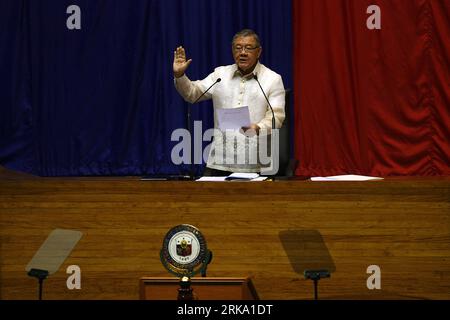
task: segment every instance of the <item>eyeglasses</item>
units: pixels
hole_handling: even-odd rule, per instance
[[[250,45],[243,46],[241,45],[237,45],[233,47],[233,50],[236,52],[243,52],[245,50],[247,52],[252,52],[256,50],[260,46],[254,46],[254,47]]]

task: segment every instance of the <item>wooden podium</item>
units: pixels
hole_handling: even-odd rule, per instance
[[[209,277],[203,277],[195,278],[191,278],[191,285],[196,299],[201,300],[260,300],[250,278],[231,278]],[[178,278],[166,277],[144,277],[140,279],[140,300],[176,300],[178,296],[178,288],[180,288],[180,281]]]

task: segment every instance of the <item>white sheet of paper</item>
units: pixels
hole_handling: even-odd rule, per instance
[[[230,180],[233,181],[245,181],[254,182],[263,181],[267,180],[267,177],[262,177],[258,175],[260,174],[254,173],[233,173],[232,175],[241,177],[245,177],[249,179],[244,179]],[[205,182],[230,182],[226,180],[224,180],[228,177],[224,176],[205,176],[196,180],[196,181]]]
[[[267,180],[267,177],[263,177],[261,176],[256,178],[255,178],[250,181],[253,182],[263,181]]]
[[[311,181],[362,181],[377,180],[381,180],[384,178],[379,177],[375,177],[359,175],[337,175],[337,176],[317,177],[311,177]]]
[[[211,182],[224,182],[226,177],[227,176],[218,176],[220,177],[212,176],[205,176],[196,180],[196,181]]]
[[[249,180],[254,179],[260,176],[259,175],[258,173],[241,173],[238,172],[230,174],[227,178],[245,179]]]
[[[238,130],[242,127],[248,127],[251,125],[249,112],[248,105],[243,107],[233,108],[220,108],[216,109],[218,125],[220,130],[224,131],[227,130]]]

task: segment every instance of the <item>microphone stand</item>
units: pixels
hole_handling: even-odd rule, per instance
[[[191,106],[188,102],[187,111],[187,126],[190,136],[191,143],[190,144],[190,163],[189,178],[192,182],[194,179],[194,156],[193,151],[194,153],[194,148],[193,144],[194,140],[192,136],[192,132],[191,115]]]
[[[195,169],[194,162],[194,139],[192,139],[192,134],[191,113],[191,106],[188,102],[187,121],[187,125],[189,133],[191,138],[190,167],[190,172],[189,177],[190,175],[190,180],[193,181],[195,180],[194,173]],[[221,81],[221,78],[218,78],[215,82],[204,91],[192,104],[194,104],[198,102],[212,87]]]
[[[265,92],[262,87],[258,79],[257,74],[254,74],[254,78],[257,82],[268,104],[272,113],[272,132],[275,128],[275,119],[274,112],[269,100],[266,95]]]
[[[314,284],[314,300],[318,300],[318,281],[323,278],[330,278],[330,273],[328,270],[324,269],[319,269],[321,270],[304,270],[304,275],[305,279],[308,279],[313,280]]]
[[[276,128],[274,111],[268,98],[260,83],[258,79],[257,74],[254,74],[254,78],[257,82],[266,100],[267,104],[268,104],[272,114],[272,119],[271,128],[272,126],[271,135],[271,155],[272,161],[271,166],[272,168],[274,167],[274,163],[276,160],[276,168],[279,164],[279,158],[277,160],[275,157],[279,157],[278,153],[274,157],[275,141],[278,137],[278,132],[275,132],[275,126]],[[272,169],[268,170],[272,173],[267,174],[275,176],[278,172],[278,167],[276,172],[272,172]],[[263,172],[261,169],[261,173]]]
[[[47,270],[36,269],[32,268],[28,273],[28,275],[32,277],[36,277],[38,280],[39,286],[38,295],[38,299],[41,300],[42,300],[43,285],[43,281],[48,277],[49,273]]]

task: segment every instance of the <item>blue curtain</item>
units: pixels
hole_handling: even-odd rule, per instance
[[[291,73],[292,57],[291,0],[192,0],[133,0],[1,0],[0,5],[0,164],[10,168],[43,176],[178,174],[188,173],[189,165],[173,165],[170,157],[172,148],[177,142],[170,142],[172,130],[186,127],[186,104],[174,89],[172,71],[173,51],[179,45],[184,45],[189,58],[194,59],[187,73],[192,80],[205,78],[216,66],[233,63],[230,44],[233,34],[244,28],[252,28],[260,35],[263,48],[262,63],[281,74],[286,87],[292,87]],[[203,131],[212,126],[212,102],[202,102],[192,107],[192,119],[203,121]],[[81,30],[70,30],[66,27],[67,9],[72,4],[81,8]],[[201,166],[197,166],[197,173],[201,171]]]

